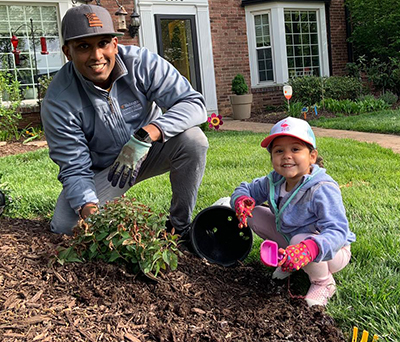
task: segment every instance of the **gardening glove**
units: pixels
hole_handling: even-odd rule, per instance
[[[309,263],[313,261],[318,254],[319,250],[317,244],[311,239],[302,241],[298,244],[294,245],[290,245],[285,249],[281,248],[277,251],[280,255],[281,259],[277,265],[281,267],[282,271],[289,272],[296,271],[304,267]]]
[[[123,188],[128,180],[129,185],[132,186],[135,182],[137,176],[142,163],[145,159],[151,146],[151,143],[142,142],[131,136],[130,140],[123,146],[120,153],[114,163],[111,167],[108,176],[108,181],[110,181],[112,186],[116,186],[119,180],[119,187]]]
[[[255,206],[255,201],[253,198],[246,196],[242,196],[238,197],[235,202],[235,207],[236,215],[239,220],[239,228],[247,227],[247,219],[248,217],[252,217],[252,212]]]

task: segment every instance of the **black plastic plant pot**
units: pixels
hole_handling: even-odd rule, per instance
[[[237,227],[239,223],[234,210],[226,206],[215,205],[202,210],[195,218],[192,224],[191,237],[193,248],[197,254],[210,262],[225,266],[232,266],[236,265],[238,261],[243,261],[251,251],[253,242],[253,236],[251,230],[247,227],[241,229]]]
[[[4,196],[3,192],[0,191],[0,217],[4,209],[5,205],[5,194]]]

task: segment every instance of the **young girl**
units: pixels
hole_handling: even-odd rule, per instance
[[[335,293],[336,285],[332,274],[338,272],[348,264],[351,256],[350,244],[355,241],[355,234],[350,231],[338,184],[328,175],[320,162],[318,155],[314,133],[307,122],[298,118],[287,117],[273,126],[269,136],[262,141],[261,146],[267,149],[271,156],[273,171],[267,176],[255,179],[251,183],[243,182],[237,187],[231,197],[231,206],[234,207],[239,220],[239,227],[248,226],[261,238],[276,241],[284,256],[273,274],[273,278],[283,279],[289,276],[290,272],[302,269],[308,274],[311,284],[305,298],[309,306],[327,304],[329,298]],[[267,200],[269,207],[261,206]]]

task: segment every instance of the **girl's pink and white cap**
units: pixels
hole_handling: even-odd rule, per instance
[[[272,141],[276,138],[280,136],[289,136],[297,138],[310,145],[316,148],[316,141],[315,136],[312,130],[310,125],[304,120],[296,118],[291,117],[287,117],[274,125],[270,131],[270,135],[261,142],[261,146],[265,148],[270,152],[270,146]]]

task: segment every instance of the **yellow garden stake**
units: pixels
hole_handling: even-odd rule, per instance
[[[368,337],[369,333],[368,332],[364,330],[362,335],[361,342],[366,342],[368,341]]]
[[[352,342],[357,342],[358,334],[358,329],[357,327],[353,327],[353,331]]]
[[[351,342],[358,342],[358,329],[357,327],[353,327],[353,333]],[[369,334],[368,332],[364,330],[362,334],[361,341],[359,342],[368,342],[368,338]],[[379,338],[379,336],[375,334],[374,334],[371,342],[377,342]]]

